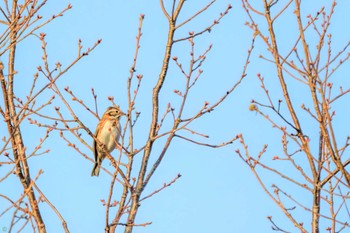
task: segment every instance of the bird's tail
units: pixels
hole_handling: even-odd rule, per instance
[[[99,176],[100,170],[100,164],[96,162],[95,162],[91,175],[92,176]]]

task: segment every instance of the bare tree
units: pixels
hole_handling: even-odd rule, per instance
[[[135,219],[141,203],[172,184],[180,178],[180,174],[160,188],[148,194],[144,194],[145,188],[152,178],[167,152],[175,137],[198,145],[215,148],[231,144],[237,137],[220,144],[207,144],[183,135],[184,131],[207,139],[208,136],[191,129],[190,124],[211,111],[225,100],[235,89],[245,76],[245,71],[241,76],[223,96],[214,103],[210,104],[204,100],[199,106],[195,114],[191,116],[187,115],[188,96],[195,86],[203,71],[202,66],[212,46],[208,45],[207,49],[200,53],[195,53],[195,40],[201,35],[212,30],[231,9],[230,5],[214,19],[210,25],[196,32],[191,30],[186,37],[177,37],[176,32],[205,12],[216,3],[212,1],[181,22],[177,22],[185,2],[184,0],[173,1],[169,5],[160,0],[160,5],[169,27],[162,66],[159,73],[158,79],[152,91],[151,123],[149,121],[148,137],[141,145],[135,144],[136,137],[133,130],[138,124],[147,125],[141,114],[135,107],[140,100],[138,94],[143,85],[143,75],[136,72],[137,63],[139,58],[139,49],[141,45],[142,27],[145,16],[140,14],[138,31],[136,39],[136,47],[132,64],[130,68],[130,74],[126,81],[126,85],[128,96],[128,106],[123,108],[127,114],[127,121],[123,127],[119,150],[119,156],[115,158],[109,154],[107,156],[115,170],[111,172],[105,169],[111,176],[111,181],[108,199],[102,201],[106,209],[106,221],[105,232],[115,232],[118,227],[125,228],[125,232],[131,233],[136,226],[147,226],[152,222],[136,223]],[[61,131],[61,136],[74,149],[90,160],[89,155],[84,154],[63,132],[67,130],[83,144],[90,147],[78,131],[81,130],[96,139],[92,132],[81,122],[79,118],[63,95],[59,95],[71,115],[65,116],[57,109],[61,119],[57,120],[65,126],[61,128],[54,128]],[[170,65],[176,66],[183,77],[183,88],[172,90],[180,99],[180,104],[169,102],[164,106],[160,104],[160,98],[165,100],[168,93],[162,91],[164,83],[168,76],[167,72]],[[187,70],[183,65],[180,58],[172,53],[173,45],[181,43],[189,43],[191,48],[188,52],[191,57]],[[93,92],[96,109],[92,111],[92,107],[85,105],[84,101],[75,95],[73,91],[67,88],[66,92],[89,112],[99,118],[98,113],[97,95]],[[123,191],[118,201],[113,201],[116,183],[122,186]],[[135,165],[134,161],[135,157],[141,157],[141,165]],[[113,97],[108,97],[112,104],[116,105]],[[157,142],[157,152],[154,152],[154,146]],[[127,158],[127,162],[122,162],[122,157]]]
[[[343,80],[337,76],[337,72],[350,57],[349,48],[350,42],[345,43],[340,51],[333,51],[334,44],[330,30],[330,24],[336,8],[337,2],[333,1],[309,14],[304,13],[302,1],[298,0],[280,1],[272,1],[262,0],[263,5],[257,6],[256,1],[242,0],[243,6],[249,19],[248,26],[253,30],[253,38],[259,38],[268,52],[261,52],[260,58],[265,62],[274,65],[277,74],[267,80],[262,72],[256,75],[266,96],[265,100],[253,100],[250,109],[260,115],[276,129],[280,132],[280,150],[277,155],[270,157],[267,143],[257,155],[252,155],[242,135],[238,135],[242,148],[235,151],[250,168],[264,190],[299,232],[339,232],[348,230],[349,211],[348,205],[350,177],[346,168],[350,162],[347,152],[350,137],[341,138],[342,124],[334,124],[339,114],[344,114],[341,108],[336,108],[337,104],[347,105],[345,101],[350,89],[343,87]],[[289,49],[279,46],[282,42],[277,32],[279,23],[288,24],[284,21],[287,17],[293,19],[288,23]],[[295,232],[280,225],[269,215],[273,230],[283,232]],[[279,178],[274,181],[272,188],[268,187],[267,172]],[[280,92],[275,89],[271,90],[268,86],[278,81]],[[305,211],[310,217],[310,222],[299,214],[300,209]],[[301,90],[308,95],[303,95],[303,100],[299,98]]]
[[[0,150],[1,159],[0,163],[2,174],[0,179],[0,183],[3,183],[13,175],[18,178],[22,186],[22,190],[18,190],[19,198],[10,196],[7,192],[0,194],[1,198],[7,201],[8,207],[1,209],[0,218],[7,214],[12,214],[12,219],[9,225],[9,233],[15,230],[22,231],[28,225],[32,227],[33,232],[46,232],[45,222],[41,213],[40,203],[46,203],[54,212],[61,221],[65,232],[69,232],[66,222],[56,208],[42,192],[36,182],[42,173],[41,169],[35,174],[31,174],[31,169],[28,163],[28,159],[46,154],[50,151],[41,149],[52,131],[53,126],[47,127],[46,132],[38,137],[38,143],[31,152],[25,143],[26,139],[21,131],[21,127],[26,124],[32,115],[36,115],[41,116],[41,110],[50,106],[55,96],[45,100],[40,104],[41,100],[40,98],[46,90],[55,89],[55,82],[62,76],[83,57],[90,53],[97,46],[98,42],[90,49],[84,52],[79,51],[78,57],[66,67],[62,67],[59,63],[55,64],[54,68],[49,68],[47,61],[45,34],[43,33],[38,34],[38,30],[62,15],[72,7],[69,5],[60,12],[45,20],[40,14],[41,9],[47,2],[46,0],[40,1],[25,0],[21,1],[13,0],[15,1],[4,1],[4,5],[0,8],[2,16],[0,22],[5,29],[1,32],[0,41],[0,75],[2,99],[0,110],[1,117],[4,125],[0,126],[8,131],[2,130],[2,144]],[[41,41],[43,54],[42,59],[44,66],[38,66],[38,72],[33,75],[32,83],[27,89],[26,99],[20,99],[21,93],[16,93],[15,90],[16,85],[22,85],[16,79],[18,72],[15,67],[16,60],[17,45],[29,37],[35,37]],[[37,120],[30,123],[38,124]]]
[[[127,104],[120,107],[127,115],[116,152],[106,154],[112,166],[101,168],[110,177],[110,189],[105,191],[108,198],[101,201],[105,209],[105,232],[123,231],[129,233],[139,226],[147,226],[152,222],[137,222],[136,217],[142,203],[173,184],[180,178],[179,174],[159,188],[149,193],[145,191],[175,139],[210,148],[224,147],[237,140],[241,146],[236,152],[249,167],[266,193],[281,210],[299,232],[340,232],[348,228],[349,211],[348,205],[350,177],[346,168],[350,161],[346,153],[349,143],[349,137],[341,138],[339,132],[343,128],[334,122],[342,111],[336,108],[350,92],[337,77],[337,72],[349,58],[349,41],[338,51],[334,52],[330,25],[336,6],[336,2],[316,10],[309,15],[305,15],[301,0],[275,1],[262,0],[262,6],[250,0],[241,0],[249,21],[247,25],[253,34],[241,75],[235,78],[223,92],[222,96],[211,103],[204,99],[193,109],[193,104],[189,107],[190,98],[200,80],[204,79],[203,69],[212,48],[209,43],[206,48],[198,46],[198,41],[215,28],[230,11],[231,5],[217,11],[217,16],[211,16],[208,10],[215,6],[216,0],[195,4],[198,8],[186,17],[184,13],[187,2],[183,0],[161,1],[159,8],[168,24],[167,39],[157,80],[152,89],[147,89],[147,80],[139,69],[139,61],[147,55],[140,53],[145,15],[140,15],[134,54],[125,83]],[[12,196],[8,193],[0,193],[0,198],[9,205],[0,210],[0,219],[10,215],[9,232],[20,231],[46,232],[45,221],[42,216],[42,206],[47,205],[57,216],[65,232],[69,232],[68,224],[59,211],[37,184],[43,170],[33,171],[28,162],[32,157],[40,158],[50,152],[43,149],[51,134],[58,133],[61,140],[85,159],[93,163],[92,140],[98,141],[94,132],[85,121],[85,116],[100,120],[100,100],[95,90],[91,89],[92,105],[87,95],[79,96],[76,91],[78,87],[62,87],[56,82],[81,59],[92,52],[102,42],[101,38],[84,51],[81,39],[77,44],[78,56],[64,67],[60,62],[53,64],[48,59],[49,51],[47,47],[46,34],[37,32],[70,9],[70,5],[46,20],[39,13],[48,0],[5,1],[0,9],[2,32],[0,38],[0,75],[2,99],[0,107],[1,123],[2,144],[0,148],[1,186],[14,178],[22,184],[17,196]],[[208,135],[193,129],[193,123],[218,108],[236,89],[246,76],[252,53],[258,42],[264,49],[258,57],[275,68],[275,77],[260,72],[257,77],[266,100],[252,100],[250,109],[269,122],[280,134],[280,151],[274,156],[268,156],[268,144],[257,155],[253,155],[242,133],[222,143],[207,142]],[[41,44],[40,48],[42,59],[25,95],[16,92],[17,79],[21,71],[16,69],[17,46],[29,37],[36,38]],[[295,29],[288,32],[292,41],[288,49],[281,45],[278,24],[286,18],[292,16]],[[22,128],[27,124],[34,125],[44,135],[36,135],[39,143],[33,147],[27,144]],[[140,91],[151,92],[150,107],[147,112],[138,109],[143,100],[139,95]],[[170,68],[178,70],[179,85],[175,88],[168,84]],[[283,232],[291,232],[269,215],[273,230]],[[201,29],[192,24],[202,15],[212,19]],[[306,90],[308,94],[302,101],[291,87]],[[270,189],[268,185],[266,173],[275,174],[276,180]],[[134,133],[140,124],[147,133],[145,138]],[[175,47],[189,54],[190,60],[176,53]],[[310,221],[297,214],[304,210],[310,217]],[[279,90],[269,89],[270,83],[278,83]],[[109,99],[111,105],[119,105],[111,95]],[[300,198],[299,192],[308,197]],[[169,97],[171,92],[177,99]]]
[[[84,158],[93,162],[92,153],[84,153],[85,147],[92,151],[91,139],[99,141],[92,131],[81,118],[82,114],[91,116],[100,120],[98,97],[93,88],[91,92],[94,103],[91,107],[86,102],[86,96],[80,97],[75,94],[75,87],[60,87],[57,82],[64,74],[82,58],[95,49],[102,40],[98,40],[91,48],[83,51],[82,41],[78,40],[78,56],[65,68],[58,62],[52,65],[48,59],[49,53],[44,33],[37,34],[38,30],[70,9],[70,5],[61,12],[44,21],[38,11],[46,4],[46,0],[39,1],[25,0],[21,2],[13,0],[11,5],[6,0],[4,7],[0,8],[3,18],[1,22],[7,28],[1,36],[1,57],[8,56],[8,66],[1,65],[1,79],[3,99],[0,109],[1,115],[7,126],[7,132],[4,136],[0,152],[2,156],[1,165],[7,169],[7,173],[1,178],[0,183],[14,175],[20,180],[23,187],[20,198],[11,197],[4,193],[0,197],[9,202],[9,207],[0,213],[0,217],[11,213],[13,217],[10,225],[10,232],[15,228],[20,231],[31,225],[33,231],[46,232],[45,221],[41,215],[41,202],[46,203],[58,216],[65,232],[69,232],[67,223],[56,208],[39,188],[36,182],[42,173],[41,169],[33,179],[27,161],[35,156],[43,156],[50,151],[41,149],[52,133],[58,132],[61,138],[70,147]],[[210,103],[203,99],[195,113],[188,106],[189,96],[203,73],[203,65],[213,45],[209,45],[202,51],[197,53],[196,42],[203,34],[210,32],[229,12],[231,5],[219,12],[205,28],[197,29],[190,25],[198,16],[206,13],[208,9],[215,5],[215,0],[205,3],[184,20],[178,20],[185,4],[185,0],[174,0],[169,2],[160,1],[160,8],[168,22],[167,42],[164,46],[164,55],[157,82],[152,90],[151,108],[149,112],[151,121],[146,120],[136,106],[141,100],[138,95],[143,85],[143,75],[136,72],[142,33],[142,26],[145,16],[140,14],[135,52],[129,76],[126,80],[127,98],[128,106],[120,106],[127,114],[126,124],[123,126],[121,139],[119,143],[117,157],[105,152],[113,167],[101,168],[111,176],[110,189],[106,191],[108,199],[101,202],[106,207],[105,232],[115,232],[118,227],[129,233],[137,226],[146,226],[151,223],[137,223],[135,219],[141,203],[177,181],[181,177],[180,173],[162,187],[147,194],[143,192],[151,180],[175,138],[201,146],[216,148],[231,144],[236,138],[229,139],[225,142],[209,144],[195,138],[209,138],[205,134],[191,129],[191,124],[218,107],[236,88],[244,78],[252,48],[248,54],[246,64],[243,68],[242,75],[236,79],[217,101]],[[25,100],[21,99],[14,91],[16,77],[15,64],[16,46],[30,36],[36,37],[41,43],[42,65],[38,66]],[[170,66],[177,68],[182,79],[182,88],[170,91],[180,99],[174,102],[170,101],[164,105],[159,101],[170,94],[164,91],[164,84],[168,76],[167,72]],[[33,151],[28,151],[20,127],[28,123],[45,130],[45,134],[40,138],[38,144]],[[185,64],[186,60],[173,53],[173,46],[190,44],[189,54],[191,59]],[[140,145],[134,133],[134,128],[141,124],[149,125],[147,138]],[[116,197],[115,188],[123,190],[122,194]],[[117,105],[112,96],[108,98],[112,105]],[[139,164],[134,163],[135,158],[139,158],[143,161]],[[38,99],[45,92],[44,100]],[[46,98],[51,92],[52,98]],[[84,109],[84,114],[79,110]],[[190,134],[196,137],[187,136]]]

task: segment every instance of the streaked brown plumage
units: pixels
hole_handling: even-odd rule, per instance
[[[120,131],[121,127],[119,121],[121,116],[125,115],[118,107],[112,106],[113,107],[108,107],[106,111],[103,115],[101,120],[96,127],[95,136],[99,141],[94,140],[93,146],[95,161],[94,167],[92,171],[91,176],[98,176],[100,171],[100,167],[104,158],[106,157],[106,152],[111,153],[115,148],[117,144],[120,137]],[[101,147],[104,146],[104,150],[103,147]]]

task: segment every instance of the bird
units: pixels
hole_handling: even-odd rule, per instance
[[[94,141],[93,144],[93,150],[95,159],[95,163],[92,171],[91,176],[99,176],[100,168],[103,160],[106,156],[106,153],[111,153],[116,147],[120,137],[121,131],[120,118],[125,115],[118,107],[114,106],[110,106],[106,110],[96,128]]]

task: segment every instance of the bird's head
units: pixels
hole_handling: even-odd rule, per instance
[[[109,117],[118,119],[122,116],[126,115],[125,113],[121,111],[119,107],[115,106],[110,106],[112,107],[108,107],[104,115],[107,115]]]

